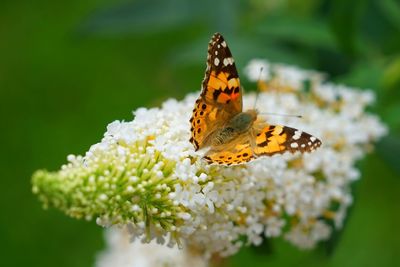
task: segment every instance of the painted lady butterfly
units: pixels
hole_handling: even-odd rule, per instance
[[[204,157],[207,162],[228,165],[240,164],[264,155],[268,156],[289,151],[293,153],[297,151],[304,152],[310,152],[322,145],[319,139],[309,134],[296,129],[280,125],[269,125],[263,120],[258,118],[258,112],[252,109],[242,112],[242,91],[236,67],[231,53],[224,39],[221,34],[217,33],[212,37],[208,47],[207,67],[200,97],[196,101],[190,121],[191,125],[191,136],[190,141],[197,150],[207,147],[209,148]]]

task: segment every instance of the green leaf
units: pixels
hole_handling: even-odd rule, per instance
[[[250,60],[256,58],[260,58],[267,59],[272,62],[280,62],[290,64],[299,65],[305,67],[310,67],[309,60],[305,55],[284,47],[283,47],[276,43],[271,41],[267,42],[262,38],[258,38],[253,35],[242,35],[239,37],[229,35],[223,35],[227,41],[239,70],[243,69]],[[209,36],[202,36],[202,37],[190,43],[178,47],[171,52],[168,58],[169,63],[176,66],[184,66],[196,64],[205,64],[207,51],[207,43],[209,39]]]
[[[346,215],[342,224],[342,227],[339,229],[334,226],[334,222],[332,221],[327,221],[327,222],[332,228],[332,232],[330,238],[326,241],[321,244],[326,256],[330,257],[333,256],[340,243],[340,242],[345,231],[348,223],[352,216],[354,208],[356,207],[357,201],[358,186],[359,182],[355,182],[351,184],[350,188],[353,195],[353,204],[348,207],[346,211]],[[337,203],[333,203],[332,205],[337,205]],[[362,164],[362,162],[357,164],[358,165]],[[340,206],[335,207],[338,209],[339,207]],[[334,210],[336,209],[331,209]]]
[[[257,26],[256,32],[269,38],[273,38],[296,43],[310,47],[317,47],[335,50],[336,42],[327,25],[322,20],[315,18],[301,18],[281,16],[269,17]]]
[[[200,20],[201,16],[207,9],[207,4],[202,4],[196,1],[174,0],[146,0],[148,1],[141,0],[131,3],[127,3],[105,9],[96,13],[85,22],[80,28],[80,32],[95,34],[102,34],[109,35],[133,33],[151,33],[170,30],[174,28],[178,28],[195,22]],[[210,4],[210,1],[205,2]]]
[[[352,1],[344,0],[337,0],[331,2],[332,6],[331,8],[330,21],[331,28],[335,35],[336,39],[340,46],[343,51],[350,56],[354,56],[357,51],[356,43],[358,32],[358,24],[360,16],[362,15],[364,0],[356,0]]]
[[[381,63],[374,61],[361,61],[354,65],[350,72],[336,79],[336,82],[344,83],[351,86],[369,88],[376,90],[381,87],[382,76],[384,71],[384,69]]]
[[[399,55],[393,59],[385,69],[384,71],[383,80],[383,85],[385,89],[397,89],[400,84],[400,55]]]
[[[287,6],[287,10],[290,11],[292,16],[310,16],[317,11],[320,5],[321,5],[321,1],[319,0],[304,0],[300,1],[296,0],[288,0],[286,4]]]
[[[273,246],[273,245],[270,239],[266,238],[263,238],[263,242],[258,246],[251,246],[252,252],[253,250],[256,254],[268,256],[273,254],[274,251]]]
[[[400,30],[400,6],[398,2],[397,3],[393,0],[383,0],[379,1],[376,1],[380,9],[384,14],[385,18],[395,27],[399,30]]]
[[[400,150],[400,136],[389,135],[385,137],[381,139],[381,140],[377,145],[377,151],[380,156],[387,164],[389,166],[397,173],[400,174],[399,154]]]
[[[400,119],[399,121],[400,113],[400,101],[396,101],[396,102],[390,104],[388,103],[383,107],[382,116],[385,120],[385,121],[393,131],[399,131],[400,129]]]
[[[156,33],[180,29],[187,27],[192,28],[197,24],[209,27],[212,33],[216,31],[229,32],[233,32],[237,26],[240,15],[246,8],[240,0],[225,0],[219,1],[209,0],[197,1],[175,0],[139,0],[132,3],[127,3],[105,9],[96,13],[85,22],[80,28],[80,32],[95,34],[110,35]]]

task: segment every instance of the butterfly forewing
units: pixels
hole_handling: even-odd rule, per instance
[[[207,66],[205,76],[202,85],[202,91],[200,97],[196,102],[190,122],[192,135],[190,140],[196,150],[209,145],[209,141],[215,131],[220,128],[235,115],[242,111],[242,94],[238,75],[232,55],[223,37],[217,32],[212,38],[208,47]]]
[[[202,83],[202,91],[201,96],[205,98],[206,102],[216,104],[224,107],[224,109],[229,111],[234,114],[242,111],[242,96],[239,78],[235,63],[231,53],[223,37],[217,32],[212,38],[209,44],[207,62],[207,67],[205,77]]]

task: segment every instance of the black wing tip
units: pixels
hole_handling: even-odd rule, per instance
[[[218,32],[217,32],[215,33],[214,33],[211,39],[210,44],[221,43],[224,41],[224,38],[222,34]]]
[[[216,32],[213,34],[213,38],[223,38],[222,34],[220,32]]]

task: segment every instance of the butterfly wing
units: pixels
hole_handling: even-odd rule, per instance
[[[213,147],[205,154],[204,158],[209,164],[213,163],[227,165],[234,165],[244,163],[249,161],[254,158],[251,135],[246,133],[240,136],[231,142],[217,147]]]
[[[231,53],[223,37],[219,33],[215,33],[211,40],[208,48],[207,67],[205,77],[202,83],[202,90],[201,97],[208,103],[215,105],[223,106],[223,108],[231,113],[236,114],[242,111],[242,95],[238,73]]]
[[[289,152],[294,153],[298,151],[302,153],[307,152],[311,152],[321,145],[321,141],[317,138],[305,132],[290,127],[278,125],[268,125],[265,123],[256,122],[250,133],[244,134],[223,147],[215,147],[209,150],[205,156],[204,159],[210,163],[214,163],[228,165],[232,165],[239,164],[250,161],[252,159],[261,156],[271,156],[275,154]]]
[[[231,118],[242,111],[242,91],[240,86],[240,82],[236,68],[232,55],[222,35],[215,33],[209,44],[208,49],[207,66],[205,76],[202,85],[202,91],[200,96],[196,102],[191,119],[191,142],[194,146],[196,150],[209,145],[211,137],[215,130],[220,128]]]
[[[253,130],[255,137],[255,141],[256,145],[254,148],[253,152],[256,156],[269,155],[267,156],[273,155],[279,153],[289,152],[294,153],[298,151],[302,153],[311,152],[317,148],[322,144],[319,139],[307,133],[297,129],[285,126],[279,125],[271,125],[257,124],[257,122]]]

